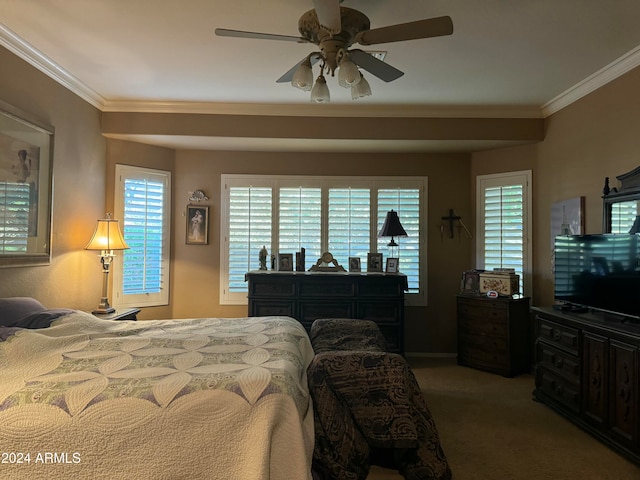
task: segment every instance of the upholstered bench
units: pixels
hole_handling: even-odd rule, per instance
[[[318,319],[313,322],[310,331],[310,337],[312,345],[316,354],[334,351],[371,351],[384,352],[386,349],[385,339],[375,322],[368,320],[341,318],[331,318],[329,319]]]
[[[451,472],[440,444],[438,433],[411,368],[401,355],[385,351],[385,340],[375,322],[356,319],[318,319],[311,325],[310,338],[316,355],[308,369],[309,387],[314,406],[315,430],[314,471],[316,478],[323,478],[365,480],[371,463],[398,469],[407,480],[446,480],[451,478]]]

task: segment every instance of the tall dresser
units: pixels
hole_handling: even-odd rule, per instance
[[[270,271],[251,271],[244,276],[248,283],[248,316],[286,315],[297,319],[309,330],[314,320],[320,318],[348,318],[370,320],[376,322],[385,338],[389,351],[404,354],[404,293],[407,288],[407,276],[402,274],[334,272],[292,272]]]
[[[479,295],[457,295],[458,347],[458,364],[497,373],[507,377],[531,371],[531,349],[529,311],[529,298],[525,297],[516,299],[507,297],[490,298]]]

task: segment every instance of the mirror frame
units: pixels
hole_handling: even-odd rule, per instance
[[[627,201],[640,200],[640,166],[633,170],[615,177],[620,183],[620,189],[614,188],[607,192],[608,184],[608,176],[605,182],[605,189],[603,192],[603,233],[611,233],[611,224],[612,208],[613,204]]]
[[[37,194],[35,199],[30,199],[30,209],[35,210],[34,219],[30,219],[30,229],[34,229],[28,234],[29,242],[37,244],[35,248],[25,253],[13,254],[0,254],[0,267],[16,267],[49,265],[51,261],[52,228],[53,168],[54,128],[11,105],[0,100],[0,136],[4,142],[0,144],[0,148],[4,148],[4,163],[9,156],[8,170],[13,172],[15,167],[15,159],[21,149],[30,149],[37,152],[37,177],[33,179]],[[29,169],[29,176],[32,172],[33,164]]]

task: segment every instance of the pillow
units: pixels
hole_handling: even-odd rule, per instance
[[[33,313],[21,319],[19,319],[16,325],[18,327],[32,329],[36,329],[49,327],[52,321],[67,314],[74,312],[74,310],[68,309],[50,309],[39,312]]]
[[[17,331],[24,330],[18,327],[6,327],[0,326],[0,342],[4,341],[8,338],[13,335],[14,335]]]
[[[12,297],[10,298],[0,298],[0,326],[18,326],[17,323],[26,316],[45,311],[46,309],[40,302],[33,298],[29,297]]]

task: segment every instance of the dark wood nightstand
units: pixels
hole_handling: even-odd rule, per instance
[[[137,320],[137,315],[141,310],[138,308],[131,308],[127,309],[121,309],[111,313],[107,314],[92,314],[98,318],[108,320]]]

